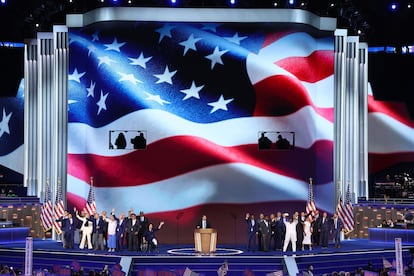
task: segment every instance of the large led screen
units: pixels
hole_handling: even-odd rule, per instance
[[[163,219],[166,223],[159,235],[162,243],[191,243],[193,230],[202,214],[206,214],[219,235],[219,243],[239,243],[244,241],[245,232],[244,217],[246,213],[266,213],[304,211],[308,199],[309,179],[313,178],[315,202],[320,210],[333,211],[333,97],[334,45],[332,33],[322,33],[298,24],[256,23],[184,23],[115,21],[95,23],[82,28],[70,28],[68,164],[68,206],[84,207],[91,188],[91,177],[97,209],[109,212],[114,208],[117,214],[133,209],[137,213],[141,210],[156,224]],[[275,147],[279,136],[285,136],[291,144],[286,150]],[[145,140],[145,147],[135,148],[132,141],[139,132]],[[269,148],[259,148],[261,134],[269,135]]]

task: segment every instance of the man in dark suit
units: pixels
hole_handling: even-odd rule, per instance
[[[124,213],[121,213],[119,217],[120,218],[117,218],[118,221],[116,231],[116,251],[123,251],[125,248],[124,244],[126,235],[126,230],[127,220]]]
[[[77,221],[73,218],[72,214],[66,211],[65,216],[58,219],[57,221],[62,223],[62,227],[63,237],[65,244],[65,248],[72,249],[74,248],[74,234],[77,228]]]
[[[260,226],[259,228],[257,240],[258,240],[258,249],[259,251],[263,251],[262,238],[262,234],[260,230]],[[265,217],[266,216],[262,213],[260,213],[259,215],[259,219],[256,221],[259,226],[260,224],[264,219]]]
[[[332,220],[331,230],[333,235],[333,239],[335,247],[336,248],[340,248],[340,234],[343,229],[344,226],[341,218],[339,218],[338,213],[334,213]]]
[[[131,213],[129,218],[126,224],[127,240],[128,247],[128,251],[134,251],[138,250],[138,236],[139,228],[140,226],[135,213]]]
[[[266,215],[265,217],[259,224],[259,230],[261,234],[261,242],[263,249],[265,252],[269,251],[270,241],[271,232],[271,228],[270,224],[269,219]]]
[[[324,212],[319,222],[319,226],[320,236],[319,240],[322,248],[327,248],[328,246],[328,237],[330,230],[330,225],[328,217],[326,212]]]
[[[94,214],[93,223],[93,242],[94,250],[98,250],[100,248],[103,252],[104,248],[103,239],[104,227],[105,223],[98,213],[96,213]]]
[[[206,215],[202,215],[202,217],[200,221],[196,226],[197,229],[201,229],[212,228],[210,223],[207,219],[207,216]]]
[[[143,211],[140,211],[139,217],[138,219],[139,223],[138,240],[138,251],[141,251],[141,245],[143,241],[145,231],[148,229],[149,222],[147,217],[145,216]]]
[[[255,220],[254,215],[255,214],[251,214],[247,213],[246,216],[245,220],[247,225],[247,238],[248,236],[247,245],[247,251],[253,250],[251,251],[255,252],[257,247],[256,242],[257,236],[259,227]]]
[[[276,229],[277,223],[275,214],[272,213],[270,216],[270,222],[271,234],[270,238],[269,247],[271,250],[276,250]]]
[[[284,218],[282,216],[281,212],[277,212],[276,221],[276,234],[275,232],[276,239],[276,250],[282,250],[283,248],[284,239],[286,231],[286,226],[284,222]]]

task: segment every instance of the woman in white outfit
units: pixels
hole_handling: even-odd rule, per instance
[[[84,215],[85,216],[79,216],[78,212],[75,208],[75,213],[78,220],[82,221],[82,225],[80,231],[82,231],[82,237],[79,248],[82,249],[84,249],[85,245],[85,243],[86,241],[88,245],[88,249],[93,249],[92,244],[91,238],[93,230],[93,224],[88,213],[86,211]]]
[[[293,252],[296,252],[296,248],[297,234],[296,230],[297,220],[294,220],[293,216],[292,218],[290,218],[288,222],[284,222],[286,227],[285,238],[284,240],[283,253],[284,251],[285,253],[290,242],[291,243]]]
[[[307,218],[303,224],[304,234],[302,245],[302,251],[303,251],[305,246],[308,246],[309,250],[312,250],[312,242],[311,238],[312,234],[312,228],[311,223]]]

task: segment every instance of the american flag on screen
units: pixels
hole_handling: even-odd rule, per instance
[[[24,103],[23,82],[22,82],[16,97],[0,97],[0,173],[2,177],[0,177],[0,183],[23,183],[24,159],[21,157],[24,156],[24,148],[23,144],[24,140]]]
[[[276,30],[265,25],[253,26],[249,24],[204,24],[107,22],[88,28],[70,30],[69,120],[68,197],[73,204],[82,205],[89,188],[88,177],[93,174],[96,180],[95,193],[97,206],[105,210],[115,209],[125,211],[133,207],[148,213],[158,213],[225,204],[237,204],[244,206],[263,203],[295,202],[303,207],[307,200],[309,175],[315,175],[318,181],[315,194],[323,199],[317,204],[327,209],[332,206],[329,195],[332,181],[333,115],[333,37],[315,38],[306,32],[286,29]],[[295,132],[295,151],[259,151],[257,142],[260,132],[266,130]],[[146,150],[130,150],[116,149],[115,137],[108,135],[114,130],[123,130],[126,137],[134,130],[146,132],[147,146]],[[131,137],[125,140],[129,146]]]
[[[50,184],[48,180],[47,179],[45,186],[45,193],[43,203],[41,207],[41,212],[40,216],[44,232],[46,232],[50,230],[53,226],[53,209],[51,199],[51,193]]]
[[[62,232],[62,226],[61,222],[57,221],[55,220],[57,220],[64,216],[64,213],[65,209],[63,200],[62,195],[62,187],[60,179],[58,179],[56,189],[56,196],[54,208],[54,218],[55,218],[53,222],[55,230],[57,234],[61,234]]]
[[[400,173],[404,172],[404,166],[398,171],[398,166],[405,165],[410,168],[414,162],[414,139],[412,139],[414,132],[414,118],[411,117],[406,104],[402,102],[382,101],[375,100],[371,90],[368,99],[368,138],[369,136],[368,149],[369,154],[368,165],[369,173],[372,175],[379,173],[387,174],[391,171],[396,170]],[[392,137],[392,142],[390,143],[389,137]]]

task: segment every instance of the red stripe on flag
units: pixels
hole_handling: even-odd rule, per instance
[[[282,68],[296,76],[299,80],[304,81],[311,83],[315,83],[330,76],[334,74],[334,52],[330,50],[319,50],[314,52],[307,57],[291,57],[280,60],[275,63]]]
[[[147,151],[136,151],[120,156],[107,157],[90,154],[68,154],[69,174],[88,183],[90,175],[95,175],[96,187],[112,187],[114,182],[119,187],[142,185],[166,179],[211,166],[230,163],[242,163],[251,165],[268,171],[298,179],[305,179],[314,173],[313,168],[307,164],[314,163],[316,155],[321,168],[330,169],[332,162],[333,142],[326,140],[317,141],[308,149],[297,148],[293,151],[258,151],[257,144],[228,147],[224,147],[198,137],[181,136],[162,140],[148,145]],[[320,183],[328,182],[332,176],[327,174],[325,178],[319,178]],[[157,166],[164,169],[154,171]],[[191,148],[185,145],[193,145]],[[162,160],[157,156],[163,156]],[[85,164],[91,164],[88,168]],[[303,168],[298,171],[298,167]]]

